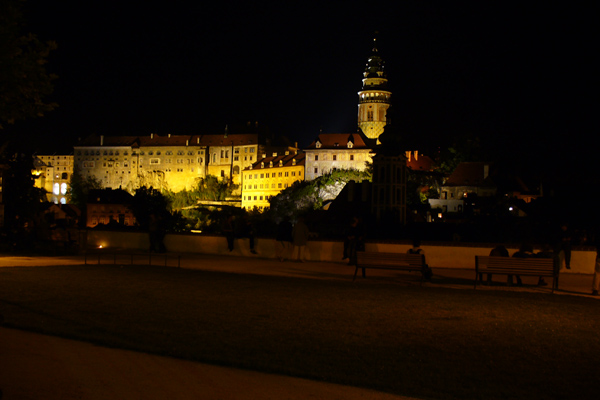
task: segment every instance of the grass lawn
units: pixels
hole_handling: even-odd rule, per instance
[[[392,283],[344,282],[221,273],[159,267],[111,266],[8,267],[0,270],[0,311],[7,326],[87,341],[106,346],[128,349],[221,365],[264,371],[375,389],[414,397],[444,399],[595,399],[599,397],[600,373],[600,309],[598,301],[588,298],[517,292],[458,290],[435,287],[407,287]]]

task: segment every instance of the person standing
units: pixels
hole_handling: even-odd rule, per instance
[[[278,259],[282,262],[285,260],[285,256],[289,255],[290,249],[291,251],[293,241],[292,234],[293,229],[292,225],[287,217],[283,217],[285,218],[278,224],[276,238],[276,255]]]
[[[563,255],[566,269],[570,269],[571,253],[572,234],[567,224],[562,224],[561,229],[559,235],[559,245]]]
[[[304,221],[304,217],[299,217],[296,223],[293,228],[292,234],[294,249],[294,254],[297,248],[297,256],[296,260],[299,262],[304,262],[304,253],[308,240],[309,234],[309,230],[307,226]]]
[[[226,238],[229,252],[233,251],[234,247],[234,217],[233,215],[229,215],[223,222],[222,227],[222,232]]]
[[[352,219],[345,238],[344,243],[343,260],[349,259],[348,265],[356,265],[357,251],[364,250],[364,236],[360,222],[360,219],[355,216]]]

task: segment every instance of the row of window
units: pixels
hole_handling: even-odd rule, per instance
[[[320,154],[314,154],[313,159],[314,157],[314,161],[319,161],[319,160],[323,161],[327,161],[328,159],[328,155],[326,154],[318,155]],[[335,154],[331,155],[332,159],[330,160],[334,161],[338,161],[338,154]],[[350,154],[349,157],[349,161],[353,161],[355,160],[354,155],[355,154]],[[339,155],[339,161],[343,161],[343,155]],[[306,160],[310,160],[310,156],[308,153],[306,156]]]
[[[265,196],[259,195],[261,196],[254,195],[256,196],[243,196],[243,200],[246,201],[269,201],[274,196]]]
[[[253,184],[244,185],[243,188],[244,190],[259,189],[269,189],[269,184],[268,183],[264,184],[257,184],[251,185]],[[271,183],[270,186],[271,185],[270,189],[283,189],[289,187],[288,183]]]
[[[299,171],[287,171],[268,173],[269,172],[265,173],[248,174],[246,175],[246,179],[260,179],[267,178],[284,177],[288,177],[290,176],[295,177],[298,172],[298,176],[302,176],[302,172],[301,170]]]

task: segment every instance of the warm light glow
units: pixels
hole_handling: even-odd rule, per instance
[[[440,218],[442,218],[442,213],[438,213],[438,218],[442,219]]]

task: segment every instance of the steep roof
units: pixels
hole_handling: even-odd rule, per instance
[[[349,141],[353,143],[352,149],[370,149],[373,147],[368,144],[369,139],[358,133],[322,133],[318,135],[317,139],[310,144],[306,149],[317,149],[317,140],[321,145],[320,149],[347,149],[347,145]]]
[[[262,169],[273,168],[297,166],[301,166],[305,165],[305,153],[300,153],[296,154],[292,154],[277,156],[272,156],[259,159],[258,161],[252,164],[252,169]],[[270,165],[271,161],[273,164],[272,168]],[[282,161],[282,165],[280,167],[280,161]],[[249,166],[246,170],[250,170]],[[293,162],[294,158],[296,163]]]
[[[461,162],[456,168],[449,177],[444,186],[495,186],[495,185],[489,175],[490,163],[482,162]]]

